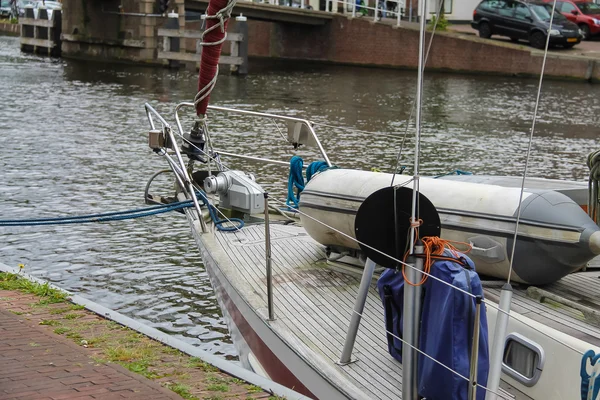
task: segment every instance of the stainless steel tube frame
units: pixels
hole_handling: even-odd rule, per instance
[[[417,376],[418,366],[418,352],[413,348],[418,348],[420,328],[419,323],[419,317],[421,313],[421,299],[422,287],[410,285],[405,283],[404,288],[403,323],[403,332],[402,361],[403,366],[402,387],[402,398],[412,400],[418,398]],[[406,278],[413,283],[421,281],[424,260],[420,257],[416,258],[413,257],[413,263],[408,262],[415,267],[406,266],[405,270]],[[416,254],[422,254],[424,250],[423,244],[417,244],[414,248]]]
[[[497,313],[492,346],[490,353],[490,366],[487,384],[488,389],[486,395],[486,400],[496,400],[502,372],[502,362],[504,350],[507,327],[509,322],[510,306],[512,300],[513,290],[510,283],[505,283],[501,290],[499,302],[499,309]]]
[[[351,362],[351,357],[357,334],[360,324],[370,286],[376,265],[377,264],[368,258],[367,258],[363,272],[358,292],[346,337],[344,347],[340,359],[339,364],[344,365]]]
[[[174,145],[174,149],[178,162],[179,162],[183,180],[185,184],[181,189],[187,189],[189,197],[193,200],[194,205],[198,215],[198,219],[201,224],[203,220],[201,211],[192,181],[187,172],[186,165],[176,144],[176,141],[170,126],[158,112],[151,106],[147,102],[145,105],[146,113],[152,129],[156,129],[154,124],[151,113],[157,116],[163,125],[171,141]]]
[[[268,197],[268,193],[264,193],[264,201],[265,235],[265,246],[266,268],[267,290],[268,320],[274,320],[273,294],[272,283],[272,265],[271,250],[270,231],[269,214]]]
[[[313,128],[311,122],[305,119],[284,116],[273,114],[242,110],[235,109],[223,107],[213,106],[208,106],[209,111],[210,110],[225,112],[228,112],[245,115],[289,121],[293,121],[302,123],[307,127],[315,141],[321,155],[324,159],[324,160],[330,168],[332,165]]]
[[[481,314],[481,308],[483,305],[482,297],[477,295],[475,306],[475,317],[473,331],[473,335],[470,366],[469,389],[468,400],[476,400],[477,384],[478,353],[479,349],[480,320]]]

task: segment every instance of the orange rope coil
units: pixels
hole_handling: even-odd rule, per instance
[[[404,280],[408,285],[415,286],[419,286],[425,283],[431,270],[431,265],[437,260],[444,260],[457,261],[455,258],[442,257],[446,248],[458,259],[459,257],[459,252],[466,254],[471,251],[472,247],[469,243],[447,240],[434,236],[420,238],[424,246],[424,251],[425,259],[423,272],[424,272],[420,282],[416,283],[410,282],[405,273],[405,264],[402,265],[402,273]],[[466,250],[459,250],[454,244],[466,246]],[[406,251],[403,261],[406,261],[409,251]],[[416,227],[415,243],[418,237],[418,230]],[[419,224],[423,220],[419,220]]]

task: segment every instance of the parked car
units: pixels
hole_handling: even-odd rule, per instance
[[[472,27],[479,31],[479,36],[483,38],[489,38],[493,35],[508,36],[512,41],[527,40],[533,47],[541,49],[545,47],[550,18],[552,9],[549,4],[537,1],[533,2],[525,2],[514,0],[483,0],[476,8],[473,13]],[[559,13],[555,11],[552,25],[549,30],[550,38],[550,45],[561,45],[567,48],[572,47],[580,42],[583,36],[578,26]]]
[[[594,36],[600,34],[600,5],[592,2],[584,1],[578,1],[565,0],[556,2],[556,9],[560,12],[569,20],[577,24],[582,32],[584,39],[589,39]]]
[[[9,17],[11,13],[11,9],[10,0],[0,0],[0,18],[9,18]]]

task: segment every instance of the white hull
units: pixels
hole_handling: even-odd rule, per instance
[[[192,222],[192,229],[221,306],[244,364],[272,379],[312,398],[325,399],[349,398],[354,399],[400,398],[400,391],[391,381],[401,382],[401,365],[388,355],[382,321],[369,321],[369,312],[374,312],[374,319],[382,317],[382,306],[374,288],[371,289],[354,356],[359,361],[344,368],[336,364],[344,337],[327,339],[328,335],[340,336],[347,329],[350,313],[337,307],[339,301],[323,293],[332,285],[340,287],[340,277],[346,275],[349,281],[358,286],[359,276],[335,273],[335,267],[321,277],[330,277],[331,282],[321,279],[319,286],[305,274],[316,264],[321,272],[325,265],[308,256],[303,262],[301,251],[293,249],[294,243],[302,243],[324,257],[323,248],[301,233],[301,228],[272,225],[278,233],[274,234],[274,256],[282,264],[274,272],[274,298],[276,309],[276,321],[267,321],[265,281],[263,230],[263,225],[245,227],[238,233],[202,233],[197,222]],[[533,319],[513,311],[508,333],[520,333],[543,347],[546,360],[539,382],[530,388],[504,374],[501,387],[521,399],[576,399],[579,391],[579,365],[582,353],[591,348],[600,351],[598,347],[541,323],[538,319],[549,320],[551,313],[533,312]],[[388,370],[388,388],[381,387],[378,392],[371,392],[368,388],[379,387],[377,383],[370,386],[358,377],[365,373],[353,368],[374,368],[374,374],[381,375],[379,369]],[[496,315],[493,301],[498,291],[486,289],[489,331],[492,336]],[[518,298],[516,308],[526,313],[532,312],[522,304],[542,310],[547,308],[534,301]],[[351,305],[356,288],[346,286],[349,294],[345,301]],[[297,307],[307,307],[305,312],[295,311],[292,316],[290,302]],[[321,321],[320,332],[314,332],[315,318]],[[281,254],[281,248],[288,248],[289,255]],[[373,361],[373,355],[367,353],[377,351],[377,361]],[[600,328],[596,339],[600,344]],[[314,316],[316,309],[322,315]]]

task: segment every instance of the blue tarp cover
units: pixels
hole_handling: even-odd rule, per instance
[[[464,377],[470,377],[470,360],[475,312],[475,299],[468,295],[430,277],[423,285],[423,296],[419,342],[419,349]],[[419,353],[418,362],[418,393],[429,400],[468,400],[468,381]],[[386,329],[391,329],[395,335],[401,337],[404,280],[401,272],[388,268],[380,277],[377,285],[386,313]],[[483,289],[479,277],[475,271],[473,262],[466,255],[459,254],[471,268],[463,268],[460,264],[450,261],[436,261],[431,268],[431,275],[475,295],[483,296]],[[478,370],[477,383],[486,386],[489,367],[488,335],[487,320],[484,305],[481,312],[479,343]],[[401,362],[402,342],[388,334],[389,353]],[[484,400],[486,391],[478,387],[476,400]],[[445,256],[454,256],[450,253],[446,252]],[[390,312],[392,318],[388,319]]]

